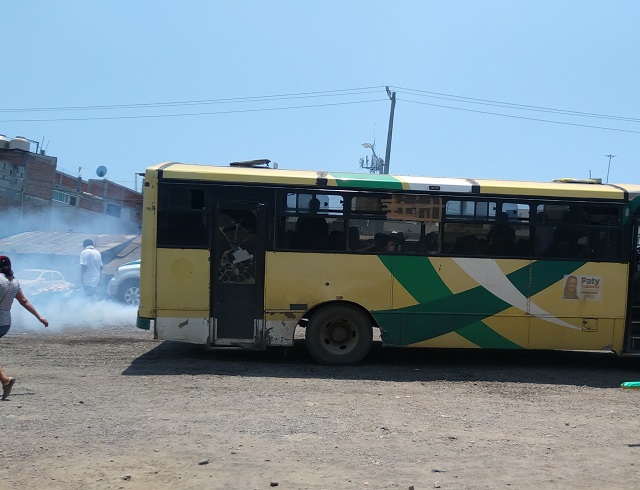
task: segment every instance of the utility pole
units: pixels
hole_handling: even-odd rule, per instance
[[[390,112],[388,132],[384,164],[384,174],[389,174],[389,167],[391,146],[394,114],[396,101],[396,92],[391,92],[389,87],[387,85],[386,90],[387,94],[391,101],[391,107]]]
[[[610,170],[611,160],[612,158],[616,156],[617,155],[609,154],[603,156],[608,157],[609,161],[608,162],[608,168],[607,172],[606,183],[608,183]]]

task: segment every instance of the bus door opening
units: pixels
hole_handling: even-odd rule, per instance
[[[212,319],[211,324],[213,345],[229,345],[258,346],[262,340],[264,300],[264,246],[265,240],[264,205],[257,203],[235,202],[219,202],[214,208],[216,212],[212,241],[211,290]]]
[[[640,232],[640,220],[636,220],[634,227],[634,246],[632,250],[629,265],[629,282],[627,334],[627,343],[626,352],[640,352]]]

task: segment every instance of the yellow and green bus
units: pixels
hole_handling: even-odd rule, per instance
[[[147,168],[144,182],[141,281],[138,327],[154,330],[155,338],[217,347],[257,349],[293,345],[296,327],[304,327],[307,348],[316,361],[334,366],[359,363],[369,351],[376,328],[384,346],[442,348],[598,350],[627,354],[640,354],[640,285],[637,261],[640,185],[606,184],[593,180],[562,179],[550,183],[272,169],[263,160],[218,166],[166,163]]]

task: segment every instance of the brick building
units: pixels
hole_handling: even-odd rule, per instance
[[[141,225],[142,194],[126,187],[106,179],[90,179],[86,181],[57,170],[57,158],[45,155],[43,151],[30,152],[32,142],[22,137],[10,139],[0,134],[0,210],[5,218],[0,229],[0,238],[27,231],[52,231],[102,233],[140,234]]]

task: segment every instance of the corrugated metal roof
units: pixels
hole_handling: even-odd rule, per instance
[[[139,260],[141,257],[141,235],[136,235],[133,240],[122,249],[110,263],[104,266],[103,274],[110,275],[114,274],[117,268],[122,265],[135,260]]]
[[[26,232],[0,239],[0,253],[10,256],[13,260],[21,255],[34,257],[42,256],[39,263],[46,261],[54,262],[60,268],[68,268],[79,256],[83,248],[82,244],[85,239],[91,239],[103,256],[104,268],[103,275],[113,275],[119,266],[140,258],[141,235],[94,234],[67,232],[33,232]],[[63,262],[54,258],[59,257]]]

